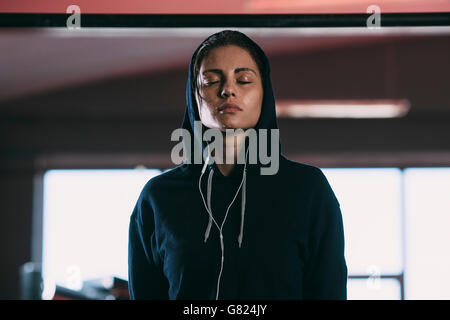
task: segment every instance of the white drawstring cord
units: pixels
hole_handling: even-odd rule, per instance
[[[246,169],[244,166],[243,179],[242,199],[241,210],[241,216],[240,233],[238,238],[239,248],[241,248],[241,246],[243,238],[243,233],[244,223],[246,199]]]
[[[246,170],[248,150],[247,148],[243,176],[243,178],[235,195],[233,199],[228,207],[223,221],[220,227],[218,225],[212,214],[211,201],[212,177],[215,170],[211,169],[208,179],[208,187],[207,191],[208,195],[208,207],[205,201],[201,188],[201,180],[204,173],[208,164],[210,158],[209,145],[207,145],[208,151],[208,155],[204,165],[202,169],[201,174],[199,180],[199,190],[205,207],[209,215],[209,221],[207,229],[205,233],[205,237],[204,242],[206,242],[209,235],[210,230],[211,226],[211,221],[213,221],[219,231],[220,240],[221,248],[221,266],[219,274],[217,283],[216,300],[218,300],[219,293],[220,289],[220,282],[224,264],[224,248],[223,235],[222,230],[228,214],[230,208],[234,202],[242,186],[246,184]],[[243,227],[245,207],[245,192],[243,189],[243,200],[241,212],[241,225],[240,234],[238,239],[240,249],[242,241],[243,233]]]
[[[209,211],[212,212],[211,203],[211,199],[212,183],[212,179],[214,171],[215,170],[211,170],[208,178],[207,193],[207,198]],[[212,224],[212,215],[210,215],[209,218],[208,225],[205,234],[204,242],[206,242],[209,236],[210,231]]]

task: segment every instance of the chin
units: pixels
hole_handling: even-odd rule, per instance
[[[238,122],[225,122],[227,123],[222,123],[221,125],[223,129],[223,130],[228,129],[239,129],[243,128],[242,124],[241,124]]]

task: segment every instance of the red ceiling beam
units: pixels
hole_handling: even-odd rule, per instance
[[[306,14],[319,13],[366,13],[367,7],[374,4],[373,0],[343,0],[339,1],[331,0],[235,0],[220,1],[200,0],[151,0],[130,0],[126,1],[102,0],[62,0],[58,1],[50,0],[16,0],[0,2],[0,12],[5,13],[66,13],[67,7],[74,4],[79,6],[82,13],[129,14],[224,14],[292,13]],[[379,6],[382,13],[450,12],[450,2],[446,0],[376,0],[375,4]]]

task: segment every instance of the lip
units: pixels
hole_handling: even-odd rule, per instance
[[[225,103],[219,107],[219,113],[234,113],[242,110],[239,106],[233,103]]]

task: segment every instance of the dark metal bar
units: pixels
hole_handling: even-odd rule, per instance
[[[81,13],[81,28],[101,27],[106,28],[112,27],[121,28],[172,27],[176,28],[199,27],[203,28],[212,27],[268,27],[272,28],[283,27],[366,27],[368,17],[372,14],[85,14]],[[389,13],[381,14],[381,27],[391,27],[396,26],[400,27],[413,26],[450,26],[450,12],[437,12],[435,13]],[[66,27],[66,22],[70,14],[63,13],[59,14],[13,13],[0,13],[0,27]]]

